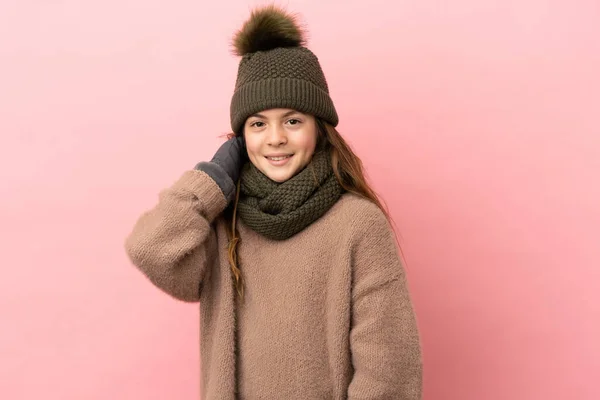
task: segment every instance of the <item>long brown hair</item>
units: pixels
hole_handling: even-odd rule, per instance
[[[386,205],[375,192],[367,181],[362,162],[344,139],[334,127],[321,119],[316,118],[318,134],[317,147],[316,151],[329,151],[333,171],[338,181],[344,190],[369,200],[378,206],[392,225],[393,223]],[[240,192],[240,181],[238,181],[233,205],[229,207],[226,214],[227,232],[229,240],[228,251],[229,262],[234,280],[235,288],[241,300],[244,295],[244,290],[237,252],[237,247],[240,241],[236,227],[237,215],[237,208]],[[233,137],[234,133],[228,136]]]

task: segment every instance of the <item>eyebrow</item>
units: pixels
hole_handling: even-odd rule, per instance
[[[289,115],[298,114],[302,114],[301,112],[294,110],[290,110],[282,115],[281,118],[285,118],[291,116]],[[256,113],[252,115],[248,118],[254,117],[258,118],[267,119],[267,117],[262,114],[258,113]]]

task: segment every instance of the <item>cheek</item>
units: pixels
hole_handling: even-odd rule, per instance
[[[316,147],[316,135],[312,134],[304,134],[306,135],[302,135],[298,142],[298,146],[302,148],[306,153],[310,153],[306,155],[312,155]]]
[[[247,136],[245,136],[245,141],[246,147],[248,154],[250,157],[254,156],[258,153],[260,149],[260,145],[258,141],[254,138]]]

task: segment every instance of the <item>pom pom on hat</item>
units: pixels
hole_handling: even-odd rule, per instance
[[[233,39],[233,53],[238,56],[242,56],[259,51],[265,51],[280,47],[293,47],[304,46],[306,43],[306,33],[298,22],[296,16],[288,13],[273,5],[268,6],[256,9],[252,12],[249,18],[236,33]]]

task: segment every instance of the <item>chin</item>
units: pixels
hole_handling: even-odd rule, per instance
[[[279,183],[282,183],[286,181],[292,177],[294,175],[292,175],[288,173],[269,173],[271,174],[266,174],[267,177],[272,180]]]
[[[292,171],[296,171],[295,167],[290,169],[280,170],[273,170],[271,166],[267,166],[262,172],[270,179],[276,182],[281,183],[286,181],[293,177],[296,174]]]

